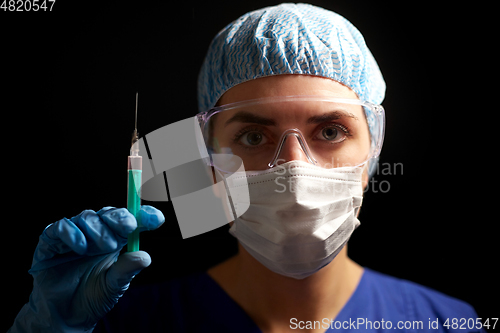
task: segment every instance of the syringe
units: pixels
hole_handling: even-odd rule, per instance
[[[138,141],[139,139],[137,129],[137,115],[138,93],[136,93],[135,123],[135,127],[132,138],[132,146],[130,152],[130,156],[128,156],[128,184],[127,207],[129,211],[136,219],[138,224],[138,228],[128,235],[128,244],[127,248],[128,252],[139,251],[139,227],[140,221],[138,215],[141,206],[140,191],[142,176],[142,156],[139,156],[139,146]]]

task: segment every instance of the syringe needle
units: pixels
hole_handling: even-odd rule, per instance
[[[128,159],[128,185],[127,204],[127,208],[132,215],[137,218],[141,206],[140,191],[142,176],[142,158],[139,154],[139,143],[135,144],[139,140],[137,130],[137,120],[138,98],[138,93],[136,93],[135,123],[135,128],[133,133],[131,150]],[[139,251],[139,228],[129,234],[127,247],[129,252]],[[137,224],[140,224],[139,219]]]
[[[136,141],[138,141],[137,123],[137,119],[138,101],[138,92],[136,92],[136,97],[135,114],[135,127],[132,138],[132,147]]]

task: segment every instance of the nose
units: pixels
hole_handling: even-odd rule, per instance
[[[285,131],[282,136],[279,142],[273,160],[269,164],[270,167],[274,167],[279,163],[285,163],[290,161],[297,160],[311,163],[316,164],[317,162],[312,155],[302,134],[298,129],[293,129]]]

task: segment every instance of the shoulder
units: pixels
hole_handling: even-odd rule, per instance
[[[456,298],[452,297],[428,287],[416,283],[411,281],[394,277],[369,269],[365,268],[365,272],[373,284],[381,291],[390,291],[401,294],[401,300],[414,303],[418,307],[424,307],[447,312],[454,312],[458,314],[462,314],[475,313],[472,307],[467,303]]]
[[[430,323],[435,322],[439,324],[440,328],[446,331],[450,329],[453,322],[465,322],[469,321],[470,326],[475,326],[475,322],[477,315],[472,306],[465,302],[428,287],[407,280],[394,277],[365,268],[365,273],[366,283],[370,286],[371,292],[381,299],[386,304],[403,309],[406,315],[405,317],[411,320],[422,321],[428,326]],[[451,326],[442,328],[447,322]]]

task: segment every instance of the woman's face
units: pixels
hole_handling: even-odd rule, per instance
[[[230,148],[232,153],[241,157],[246,171],[261,170],[270,162],[269,157],[273,155],[282,134],[285,130],[295,128],[300,130],[319,166],[327,168],[342,166],[352,166],[364,161],[370,150],[370,135],[363,108],[358,105],[348,105],[309,101],[299,102],[273,103],[232,110],[228,110],[218,113],[212,121],[212,138],[216,139],[218,147]],[[219,100],[218,105],[222,105],[259,98],[298,95],[312,95],[337,98],[358,99],[355,93],[347,87],[335,81],[320,77],[301,75],[278,75],[252,80],[238,85],[228,90]],[[309,161],[300,146],[298,140],[286,139],[279,157],[280,164],[293,160]],[[248,117],[249,113],[256,117]]]

